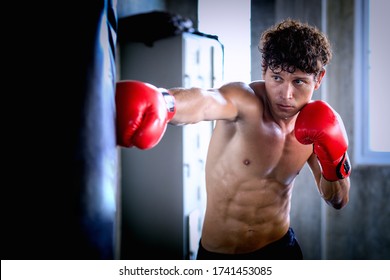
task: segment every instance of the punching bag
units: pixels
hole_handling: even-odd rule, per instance
[[[6,149],[13,151],[11,160],[6,164],[12,179],[8,185],[3,187],[2,206],[3,227],[1,259],[115,259],[117,224],[116,214],[117,188],[117,151],[115,135],[115,104],[114,99],[116,75],[115,58],[117,19],[115,0],[86,0],[80,4],[73,1],[59,2],[55,9],[47,6],[43,9],[29,10],[30,14],[18,36],[18,46],[23,46],[19,53],[24,59],[14,56],[19,61],[17,74],[21,79],[12,94],[17,97],[11,108],[21,121],[12,125],[12,145]]]

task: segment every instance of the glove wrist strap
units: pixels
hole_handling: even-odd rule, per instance
[[[351,169],[347,153],[346,152],[343,156],[342,160],[339,163],[336,168],[336,173],[338,178],[342,179],[346,178],[350,175]]]
[[[322,168],[322,174],[325,179],[329,181],[338,181],[338,180],[347,178],[350,174],[351,172],[351,168],[348,157],[347,153],[344,153],[344,154],[339,161],[335,163],[331,162],[324,161],[319,160],[320,164]]]
[[[167,90],[163,88],[159,88],[160,91],[163,96],[166,103],[168,114],[168,120],[171,120],[176,112],[175,101],[175,100],[174,96],[170,94]]]

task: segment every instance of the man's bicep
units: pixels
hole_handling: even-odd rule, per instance
[[[217,89],[210,89],[206,91],[207,105],[204,112],[205,116],[204,115],[205,120],[234,120],[237,118],[238,112],[237,104],[234,90],[221,87],[223,88]]]

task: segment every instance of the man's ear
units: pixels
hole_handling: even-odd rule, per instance
[[[320,87],[322,80],[325,75],[326,71],[324,67],[317,75],[317,77],[315,77],[316,81],[315,87],[314,90],[316,90]]]

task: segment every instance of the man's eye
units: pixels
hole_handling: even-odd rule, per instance
[[[278,76],[273,76],[273,79],[276,81],[278,81],[282,79]]]
[[[302,80],[295,80],[295,83],[299,85],[304,83],[304,81]]]

